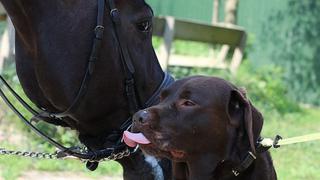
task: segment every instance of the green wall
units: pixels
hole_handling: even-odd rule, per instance
[[[170,15],[181,18],[197,20],[203,22],[210,23],[212,15],[213,7],[213,0],[151,0],[146,0],[151,6],[154,10],[156,15]],[[257,32],[261,28],[262,24],[268,20],[269,16],[273,14],[278,10],[286,7],[288,0],[267,0],[269,1],[261,0],[240,0],[239,6],[238,17],[238,25],[243,26],[249,31]],[[220,16],[219,18],[222,22],[224,15],[224,0],[220,0]]]
[[[212,0],[198,0],[199,1],[192,0],[147,0],[147,1],[152,7],[156,15],[169,15],[181,18],[188,19],[193,19],[206,22],[210,22],[211,21],[213,2]],[[197,2],[201,1],[201,3]]]
[[[247,31],[249,35],[249,42],[251,47],[248,51],[248,55],[253,61],[257,62],[259,58],[264,56],[263,51],[260,47],[262,42],[261,37],[264,36],[263,31],[267,29],[275,28],[276,27],[270,27],[269,19],[273,16],[280,10],[282,10],[287,7],[288,0],[240,0],[239,3],[237,24],[244,27]],[[212,22],[211,21],[213,6],[213,0],[146,0],[152,7],[156,15],[170,15],[181,18],[197,20],[203,22],[208,23]],[[224,0],[220,0],[219,15],[220,22],[224,20]],[[281,28],[281,27],[285,26],[287,22],[284,22],[276,28]]]

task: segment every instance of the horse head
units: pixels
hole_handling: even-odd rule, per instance
[[[80,140],[91,149],[102,149],[110,147],[114,142],[114,134],[121,136],[120,127],[130,116],[130,104],[128,99],[125,83],[130,73],[135,83],[134,90],[138,105],[142,106],[152,95],[164,78],[164,74],[157,60],[152,44],[152,22],[153,12],[149,5],[143,0],[106,0],[105,10],[103,21],[103,38],[101,38],[101,47],[97,54],[98,58],[95,64],[94,73],[90,74],[90,80],[85,86],[85,93],[73,109],[68,112],[67,116],[57,120],[47,119],[50,123],[68,126],[78,131]],[[46,112],[57,113],[66,111],[74,102],[83,84],[88,66],[88,61],[91,56],[98,9],[98,1],[75,0],[42,1],[36,0],[1,0],[9,15],[16,29],[16,67],[18,76],[24,91],[31,101]],[[139,160],[143,156],[139,154],[120,161],[128,178],[132,177],[127,169],[136,169],[127,164]],[[114,12],[118,13],[115,21],[112,16]],[[147,165],[139,161],[138,167]],[[121,59],[130,59],[124,61]]]

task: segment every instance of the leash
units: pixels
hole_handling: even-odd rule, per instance
[[[283,139],[281,136],[277,135],[274,139],[268,138],[260,138],[257,143],[256,145],[256,149],[257,153],[262,153],[267,151],[271,148],[278,148],[281,146],[299,143],[301,143],[313,141],[320,140],[320,133],[316,133],[312,134],[300,136],[289,138]],[[238,166],[234,167],[231,171],[227,176],[231,177],[233,176],[237,177],[238,176],[248,168],[249,168],[252,163],[256,160],[256,155],[249,151],[245,157]]]
[[[260,140],[258,143],[259,144],[264,147],[269,148],[273,147],[274,148],[278,148],[281,146],[294,144],[308,142],[320,140],[320,133],[313,133],[315,134],[310,134],[306,135],[283,139],[281,136],[277,135],[274,140],[270,138],[265,138]]]

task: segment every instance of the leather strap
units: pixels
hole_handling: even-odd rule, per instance
[[[165,74],[164,78],[162,82],[153,94],[148,100],[148,101],[145,102],[143,108],[146,108],[156,104],[159,102],[159,96],[162,90],[170,85],[175,81],[173,77],[168,73],[165,72]]]
[[[115,31],[118,47],[120,47],[120,56],[122,64],[126,79],[125,80],[125,85],[127,100],[128,100],[129,110],[130,114],[132,115],[140,109],[141,107],[139,104],[140,100],[138,98],[136,94],[135,80],[134,77],[135,69],[132,62],[128,49],[127,44],[125,37],[122,32],[120,14],[119,10],[117,9],[115,5],[114,0],[109,0],[110,15],[113,23],[113,28]]]
[[[239,174],[245,171],[254,161],[255,159],[256,161],[256,156],[251,152],[249,151],[244,159],[239,165],[232,169],[232,172],[234,176],[239,176]]]

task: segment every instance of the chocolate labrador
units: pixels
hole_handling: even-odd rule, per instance
[[[171,158],[173,164],[174,179],[203,180],[237,179],[246,180],[273,180],[277,179],[276,174],[271,157],[268,151],[261,150],[257,145],[263,123],[263,118],[259,111],[253,106],[246,96],[245,92],[228,82],[220,78],[199,76],[195,76],[179,80],[163,91],[160,98],[161,102],[157,105],[138,112],[134,116],[134,123],[132,128],[132,132],[125,132],[124,137],[125,142],[130,146],[136,146],[138,143],[144,152],[159,157]]]

